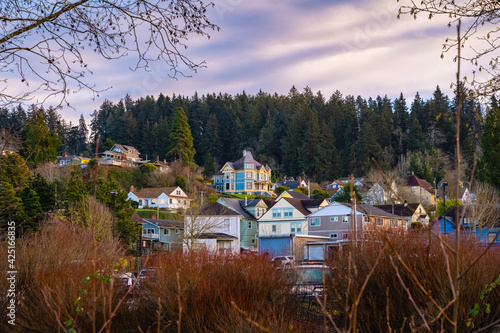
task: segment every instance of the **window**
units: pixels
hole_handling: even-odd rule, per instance
[[[390,220],[390,225],[393,227],[397,227],[398,223],[397,224],[397,220]]]
[[[320,226],[320,218],[310,218],[310,225],[313,226]]]
[[[254,244],[255,243],[255,239],[252,239],[251,243]]]
[[[180,190],[176,190],[176,195],[180,196],[181,195],[181,191]]]
[[[248,221],[248,228],[251,229],[252,229],[252,221]]]
[[[364,222],[366,223],[370,222],[369,217],[365,215],[364,218]]]
[[[332,233],[331,235],[330,233],[330,238],[338,239],[336,238],[338,238],[338,234],[336,233]]]
[[[279,233],[280,231],[280,225],[272,225],[272,232],[275,233]]]
[[[348,240],[348,234],[347,233],[343,233],[342,235],[342,239],[346,240],[347,238]]]
[[[283,210],[284,214],[284,217],[293,217],[293,208],[284,208]]]
[[[234,190],[235,188],[235,184],[233,183],[231,183],[231,190],[235,191]]]
[[[348,223],[349,221],[349,216],[343,216],[342,221],[344,223]]]
[[[252,172],[246,172],[246,178],[250,179],[254,178],[252,176]]]
[[[379,218],[377,218],[376,221],[376,225],[383,226],[383,219]]]
[[[252,189],[252,182],[246,182],[246,189]]]
[[[225,219],[224,222],[224,230],[226,231],[230,231],[230,221],[229,219]]]
[[[227,179],[228,180],[230,176],[229,177],[229,173],[226,173],[225,175],[225,179]]]
[[[275,208],[273,208],[272,211],[272,217],[275,218],[281,218],[281,209]]]
[[[175,229],[175,233],[178,234],[180,233],[179,229]]]
[[[163,246],[165,251],[169,251],[171,250],[170,243],[164,243]]]
[[[496,237],[496,233],[492,232],[488,233],[488,243],[490,243],[494,242]]]
[[[162,204],[166,204],[166,199],[160,199],[160,203]]]
[[[302,232],[302,223],[298,222],[300,223],[292,223],[291,226],[291,233],[301,234]]]
[[[141,207],[143,204],[143,203],[142,199],[139,199],[139,202],[138,202]]]
[[[151,199],[151,205],[156,205],[157,203],[157,199]]]
[[[337,222],[338,221],[338,217],[331,217],[330,220],[332,222]]]
[[[218,243],[219,253],[230,253],[231,251],[231,241],[219,241]]]
[[[167,236],[170,235],[170,230],[168,229],[163,229],[163,234]]]
[[[171,204],[173,203],[173,202],[171,198],[169,200],[170,205]]]

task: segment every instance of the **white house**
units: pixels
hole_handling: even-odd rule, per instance
[[[196,250],[204,250],[211,253],[228,254],[238,254],[240,251],[240,223],[243,216],[239,213],[219,203],[209,203],[199,208],[195,208],[187,212],[185,216],[184,227],[184,231],[185,243],[192,244],[192,248]]]
[[[139,191],[135,192],[134,188],[132,185],[128,194],[128,199],[132,201],[138,202],[138,207],[139,209],[147,207],[156,208],[158,207],[170,210],[186,209],[190,207],[191,200],[180,187],[143,188]]]
[[[296,235],[308,235],[308,230],[307,225],[306,216],[322,207],[326,206],[328,203],[325,199],[304,200],[285,197],[281,197],[258,221],[259,235],[259,251],[262,253],[268,253],[276,255],[289,254],[293,252],[294,245],[293,243]]]

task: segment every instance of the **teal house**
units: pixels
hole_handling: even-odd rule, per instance
[[[142,218],[137,222],[142,226],[141,231],[140,240],[142,243],[142,248],[150,252],[155,251],[161,252],[168,251],[182,250],[183,246],[183,236],[184,222],[182,221],[146,218]]]

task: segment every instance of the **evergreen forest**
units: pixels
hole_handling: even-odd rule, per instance
[[[106,101],[93,113],[88,124],[82,115],[78,124],[67,123],[54,108],[0,110],[0,126],[20,137],[31,117],[41,113],[50,133],[56,133],[58,137],[52,139],[58,154],[93,156],[98,142],[99,153],[117,143],[134,146],[140,151],[142,159],[172,161],[178,158],[172,151],[172,135],[175,125],[175,109],[183,108],[193,140],[194,156],[190,157],[196,165],[205,167],[205,175],[210,176],[227,161],[234,161],[242,157],[242,149],[250,149],[257,160],[272,167],[273,176],[302,176],[320,183],[353,174],[357,176],[365,175],[376,161],[383,170],[392,170],[404,161],[411,166],[408,172],[412,172],[434,184],[440,181],[455,159],[455,119],[457,100],[444,95],[438,85],[431,98],[425,100],[417,93],[410,101],[402,94],[392,101],[388,96],[372,98],[344,96],[338,90],[328,97],[307,87],[301,92],[293,86],[287,95],[270,94],[262,91],[253,96],[243,92],[234,96],[220,93],[199,96],[196,92],[193,97],[160,95],[156,98],[147,96],[134,101],[128,95],[116,102]],[[499,150],[498,137],[491,133],[493,142],[481,141],[482,128],[497,131],[498,104],[494,96],[485,107],[471,92],[462,87],[461,134],[462,159],[465,179],[469,179],[473,170],[477,171],[479,177],[498,186],[495,157]],[[491,114],[489,128],[485,122]],[[486,145],[481,151],[481,144]]]

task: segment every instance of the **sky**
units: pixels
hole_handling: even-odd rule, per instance
[[[96,83],[98,89],[108,89],[93,100],[91,91],[81,91],[68,97],[75,110],[65,108],[60,112],[67,121],[77,121],[81,113],[90,123],[90,114],[106,100],[116,103],[127,94],[134,100],[147,95],[171,94],[189,96],[223,92],[234,95],[244,91],[248,94],[256,94],[260,90],[273,94],[286,95],[293,85],[301,92],[307,85],[314,93],[319,91],[328,99],[337,89],[343,96],[352,95],[366,98],[386,95],[393,100],[402,92],[409,106],[417,91],[425,99],[430,98],[437,85],[450,97],[452,92],[450,84],[456,80],[456,64],[452,61],[454,54],[447,54],[441,59],[441,47],[446,38],[456,36],[456,27],[446,27],[446,20],[421,18],[415,20],[410,16],[396,17],[400,4],[394,0],[356,0],[352,1],[302,0],[215,0],[216,6],[209,13],[210,20],[220,26],[220,32],[210,32],[211,38],[191,38],[185,54],[196,62],[206,61],[206,68],[202,68],[188,78],[180,77],[176,80],[166,76],[168,69],[166,64],[154,64],[151,72],[128,70],[135,60],[132,56],[112,62],[97,58],[88,62],[94,74],[88,80]]]

